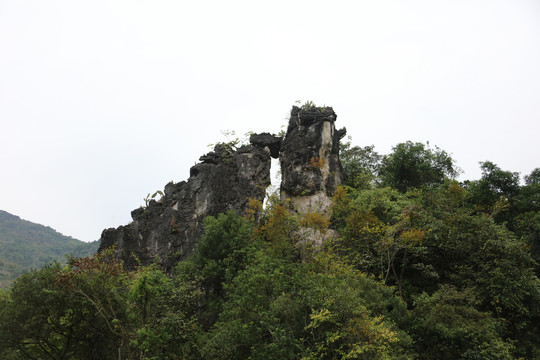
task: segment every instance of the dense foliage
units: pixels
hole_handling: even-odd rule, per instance
[[[65,254],[72,254],[76,256],[88,256],[94,253],[99,246],[98,241],[88,243],[65,236],[48,227],[23,220],[0,209],[0,288],[7,288],[12,281],[29,270],[40,268],[54,260],[65,261]]]
[[[534,170],[521,186],[517,174],[502,170],[490,162],[482,163],[482,179],[461,184],[451,178],[457,174],[450,156],[442,150],[408,142],[395,147],[392,154],[381,157],[370,147],[362,148],[345,145],[343,159],[347,183],[334,194],[331,218],[316,213],[294,214],[281,202],[272,197],[256,222],[253,210],[241,215],[232,212],[205,219],[205,234],[190,259],[179,263],[172,274],[166,274],[153,265],[128,272],[107,252],[87,258],[73,258],[64,266],[54,263],[19,277],[9,291],[0,293],[0,358],[5,359],[536,359],[540,358],[540,286],[538,261],[540,228],[540,170]],[[327,239],[323,247],[313,246],[322,238]],[[407,170],[398,164],[407,160]],[[261,206],[253,203],[252,210]]]

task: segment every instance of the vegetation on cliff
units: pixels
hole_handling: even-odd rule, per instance
[[[252,200],[245,215],[231,211],[204,219],[204,233],[192,255],[166,274],[157,265],[141,266],[128,272],[110,251],[92,257],[71,259],[65,266],[54,263],[17,278],[10,290],[0,294],[0,358],[9,359],[333,359],[540,359],[540,284],[539,275],[540,197],[539,169],[530,174],[522,186],[517,175],[484,161],[481,180],[460,183],[452,179],[457,172],[449,153],[410,141],[396,146],[391,154],[382,157],[371,147],[362,148],[344,144],[341,161],[345,170],[345,185],[337,188],[332,201],[330,218],[314,213],[299,214],[288,211],[288,204],[272,197],[260,216],[253,215],[261,206]],[[324,247],[313,246],[320,237],[326,239]]]

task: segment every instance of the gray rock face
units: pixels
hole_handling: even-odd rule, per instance
[[[260,134],[252,134],[250,137],[250,143],[266,149],[267,147],[270,152],[271,157],[278,159],[282,140],[282,137],[278,137],[267,133],[262,133]]]
[[[217,145],[212,152],[202,156],[199,163],[191,168],[189,180],[178,183],[170,183],[165,186],[164,195],[159,201],[151,200],[146,208],[139,208],[132,211],[133,222],[127,225],[103,230],[99,252],[114,245],[116,256],[123,260],[126,268],[133,268],[138,264],[149,265],[158,257],[161,268],[169,270],[178,262],[191,254],[202,235],[202,226],[204,217],[234,210],[241,214],[245,211],[249,199],[264,200],[266,189],[270,184],[271,157],[280,158],[282,175],[281,190],[282,200],[290,200],[291,207],[297,212],[317,211],[328,216],[332,196],[338,185],[342,183],[343,172],[339,157],[339,141],[347,131],[335,129],[336,115],[331,107],[301,109],[293,106],[285,139],[267,133],[251,135],[250,144],[235,150],[225,144]]]
[[[216,215],[232,209],[240,213],[244,211],[250,197],[263,201],[266,187],[270,185],[270,154],[263,148],[253,145],[244,146],[235,151],[226,146],[217,145],[213,151],[201,157],[201,162],[190,169],[190,178],[186,181],[174,184],[170,183],[165,186],[164,195],[160,201],[151,200],[146,208],[135,209],[132,213],[133,222],[125,226],[103,230],[99,252],[114,245],[116,245],[116,256],[123,260],[126,268],[132,268],[139,263],[146,265],[151,264],[155,257],[159,257],[159,265],[167,270],[192,253],[196,243],[201,236],[203,218],[208,215]]]
[[[343,181],[343,170],[339,158],[339,141],[346,133],[346,129],[336,130],[335,123],[337,116],[331,107],[301,109],[295,106],[291,109],[291,115],[286,135],[281,145],[280,156],[282,178],[281,187],[281,200],[289,199],[292,208],[299,212],[317,211],[323,214],[328,214],[331,203],[330,199],[336,189]]]

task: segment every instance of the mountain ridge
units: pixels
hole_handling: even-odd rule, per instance
[[[7,288],[12,281],[22,274],[32,269],[40,268],[46,264],[55,261],[64,262],[66,255],[71,254],[75,256],[87,256],[93,254],[99,246],[99,241],[87,243],[82,241],[62,234],[48,226],[22,219],[18,216],[0,209],[0,288]]]

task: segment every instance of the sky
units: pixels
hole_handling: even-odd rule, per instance
[[[338,116],[336,126],[346,128],[354,146],[374,145],[377,152],[387,155],[397,143],[411,140],[435,145],[450,153],[463,172],[460,180],[480,178],[479,162],[489,160],[506,170],[529,174],[540,162],[540,0],[361,1],[263,1],[154,1],[0,0],[0,208],[24,219],[50,226],[63,234],[85,241],[98,240],[103,229],[129,223],[131,210],[143,205],[146,195],[162,189],[166,183],[187,180],[190,169],[209,148],[208,144],[224,140],[222,132],[229,129],[241,135],[249,131],[278,133],[287,122],[291,107],[298,100],[333,107]]]

